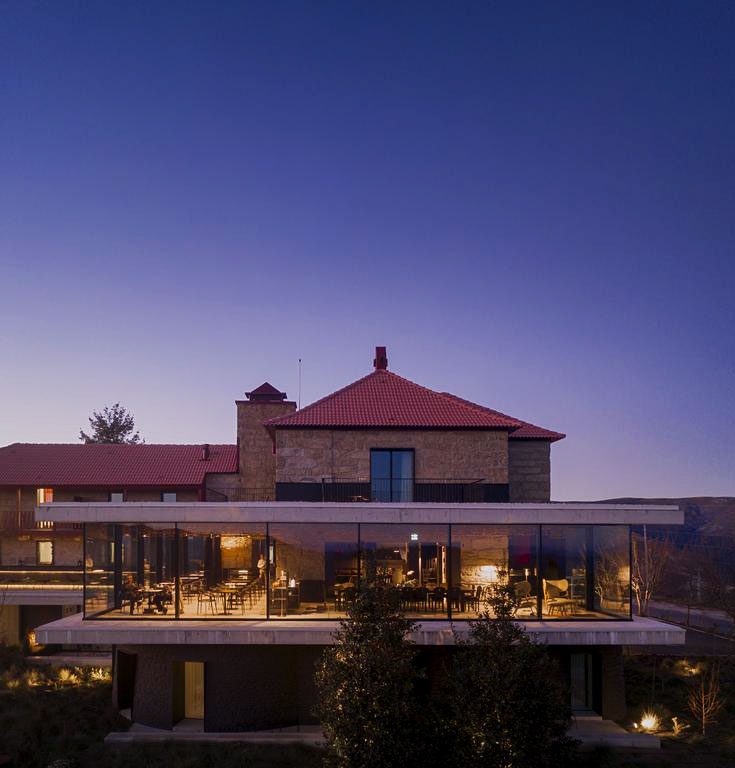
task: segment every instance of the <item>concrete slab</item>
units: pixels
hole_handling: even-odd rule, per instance
[[[106,744],[157,743],[169,741],[207,743],[245,743],[283,745],[290,744],[301,744],[311,746],[324,746],[324,738],[320,728],[308,726],[289,728],[267,731],[237,732],[206,732],[193,730],[189,727],[180,728],[176,727],[173,731],[155,729],[135,724],[129,731],[109,733],[104,740]]]
[[[26,659],[29,663],[40,666],[46,665],[50,666],[59,667],[73,666],[74,667],[95,667],[112,668],[112,657],[111,653],[80,653],[66,652],[57,654],[38,656],[27,656]]]
[[[654,734],[638,733],[631,733],[612,721],[603,719],[595,715],[576,716],[568,734],[581,743],[582,748],[588,748],[600,746],[607,746],[612,748],[656,750],[660,749],[660,738]]]
[[[11,605],[56,605],[65,606],[70,605],[81,606],[83,602],[83,590],[82,585],[0,585],[0,595],[4,604]]]
[[[188,742],[280,744],[304,744],[312,746],[324,746],[324,738],[319,726],[304,726],[265,731],[213,733],[203,732],[201,721],[183,721],[170,731],[135,724],[126,732],[112,732],[105,737],[105,744],[156,743],[169,741]],[[606,746],[613,748],[656,750],[660,748],[660,740],[656,735],[630,733],[611,721],[595,716],[576,717],[569,734],[580,742],[583,748]]]
[[[577,503],[490,503],[486,504],[378,503],[247,502],[237,503],[204,502],[145,503],[65,502],[36,506],[36,519],[60,522],[135,523],[150,522],[243,523],[288,522],[349,523],[418,523],[555,524],[626,524],[679,525],[684,523],[684,513],[675,505],[649,505]]]
[[[109,619],[82,620],[80,613],[41,626],[36,629],[37,642],[48,644],[101,645],[180,645],[330,645],[340,622],[327,620],[223,620]],[[563,621],[520,622],[531,636],[549,645],[673,645],[685,643],[685,631],[680,627],[651,619],[637,617],[630,621]],[[465,622],[434,621],[420,624],[412,636],[416,644],[430,646],[455,645],[455,632],[461,635],[469,631]]]

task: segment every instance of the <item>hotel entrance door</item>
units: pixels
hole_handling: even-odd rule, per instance
[[[184,717],[187,719],[204,719],[204,662],[184,662]]]

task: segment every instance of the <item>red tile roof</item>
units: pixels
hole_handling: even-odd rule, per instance
[[[0,485],[23,486],[137,487],[196,486],[203,484],[206,473],[225,473],[238,471],[237,445],[209,445],[209,460],[202,460],[202,445],[123,444],[42,444],[16,443],[0,448]]]
[[[266,421],[267,426],[278,428],[308,427],[377,428],[421,428],[498,429],[510,431],[520,428],[524,423],[505,415],[423,387],[386,370],[378,369],[344,388],[293,413]]]
[[[522,426],[509,434],[509,438],[514,439],[545,439],[553,442],[566,438],[565,434],[543,428],[527,422],[520,422]],[[488,408],[448,393],[443,393],[444,395],[457,401],[486,412],[503,416],[503,414],[493,409]]]

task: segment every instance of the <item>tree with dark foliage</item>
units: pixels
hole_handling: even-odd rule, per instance
[[[142,442],[138,431],[135,431],[134,417],[120,403],[116,403],[111,407],[105,406],[101,412],[93,411],[93,416],[89,418],[91,435],[80,429],[80,440],[88,444],[138,444]]]
[[[420,676],[415,665],[415,650],[408,637],[414,623],[404,617],[395,598],[395,590],[368,580],[368,584],[361,589],[335,636],[335,643],[325,651],[317,669],[316,678],[318,701],[315,714],[319,717],[327,742],[330,763],[338,768],[401,768],[419,764],[418,711],[415,685]],[[423,734],[424,742],[431,734]]]
[[[470,768],[547,768],[572,765],[577,743],[567,736],[571,718],[569,694],[557,665],[544,646],[534,642],[513,618],[516,608],[515,596],[503,573],[500,580],[494,587],[479,618],[470,623],[467,637],[455,636],[458,648],[448,679],[449,728],[446,733],[452,737],[455,764]]]

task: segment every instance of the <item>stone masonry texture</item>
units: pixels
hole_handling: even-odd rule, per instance
[[[276,433],[276,481],[281,482],[319,481],[323,478],[351,480],[364,480],[370,477],[370,449],[377,448],[415,449],[415,478],[427,480],[480,480],[491,483],[504,484],[508,482],[508,440],[506,432],[489,430],[342,430],[316,429],[279,429]]]
[[[549,502],[551,493],[550,470],[550,443],[545,440],[512,440],[508,440],[508,464],[511,502]]]
[[[276,458],[274,454],[273,439],[262,423],[269,419],[288,414],[295,410],[295,403],[288,401],[269,402],[247,401],[237,401],[237,430],[239,446],[239,467],[241,488],[249,490],[262,490],[274,494],[276,475]]]

